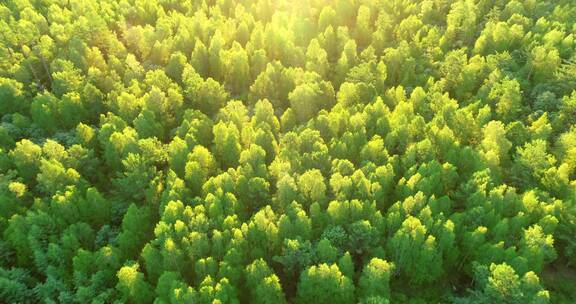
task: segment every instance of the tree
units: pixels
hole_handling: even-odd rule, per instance
[[[79,181],[80,177],[79,173],[75,170],[71,168],[65,168],[61,163],[56,160],[44,160],[44,158],[41,162],[39,174],[37,175],[37,179],[39,186],[44,191],[49,194],[54,194],[59,191],[63,190],[69,185],[74,185]]]
[[[297,86],[295,88],[288,96],[290,106],[294,112],[295,116],[299,123],[304,123],[316,115],[317,112],[332,105],[334,98],[334,90],[330,84],[322,83],[321,84],[315,83],[305,83]]]
[[[83,102],[79,94],[75,92],[63,94],[61,101],[59,105],[59,112],[62,122],[62,126],[67,129],[72,129],[77,126],[78,123],[86,120],[87,112],[83,104]]]
[[[321,77],[325,77],[327,75],[329,66],[327,58],[327,54],[325,50],[323,50],[318,41],[319,40],[313,39],[308,46],[306,54],[306,70],[311,71],[318,73]]]
[[[208,50],[209,75],[214,79],[221,80],[223,75],[222,72],[223,64],[220,52],[222,50],[224,42],[223,39],[222,34],[220,30],[217,30],[211,38]]]
[[[549,50],[542,46],[537,46],[531,50],[530,56],[529,69],[529,73],[528,78],[532,78],[536,83],[541,83],[553,78],[555,73],[560,65],[561,59],[557,49],[553,48],[554,49]]]
[[[214,123],[208,116],[197,110],[189,110],[191,109],[185,111],[182,119],[181,125],[175,130],[175,134],[179,137],[185,140],[188,147],[192,147],[197,144],[208,146],[212,143],[213,135],[212,131]]]
[[[171,55],[165,69],[166,73],[170,78],[179,83],[182,81],[182,74],[187,62],[186,56],[182,52],[178,52]]]
[[[187,302],[192,302],[196,300],[197,293],[192,287],[188,286],[183,282],[179,274],[175,272],[164,272],[160,277],[157,284],[156,289],[156,293],[157,297],[155,301],[164,301],[160,303],[164,303]]]
[[[144,275],[138,271],[139,266],[136,262],[132,265],[123,266],[117,273],[118,283],[116,287],[120,292],[124,301],[134,301],[134,303],[151,303],[153,296],[151,287],[144,279]]]
[[[344,82],[340,87],[340,89],[337,94],[337,98],[338,102],[346,107],[349,107],[353,105],[358,104],[366,103],[371,101],[373,96],[368,95],[370,88],[368,88],[364,85],[346,82]]]
[[[316,258],[316,254],[310,240],[302,241],[295,239],[285,239],[283,245],[282,254],[274,257],[274,261],[280,263],[283,267],[283,273],[287,280],[285,283],[287,288],[292,289],[297,281],[300,274],[307,268],[315,262]]]
[[[255,261],[246,267],[246,274],[247,286],[251,296],[250,301],[254,303],[264,303],[268,304],[277,303],[286,303],[285,297],[280,285],[279,279],[269,267],[264,260],[260,259]]]
[[[211,276],[207,276],[201,283],[199,287],[198,294],[198,303],[229,303],[234,304],[239,303],[237,297],[235,288],[232,286],[227,278],[224,278],[219,281],[214,281]]]
[[[237,166],[240,157],[241,147],[239,142],[240,138],[238,128],[233,124],[220,122],[213,127],[215,151],[216,156],[220,163],[223,169]]]
[[[11,151],[11,155],[14,161],[14,163],[20,174],[26,181],[34,180],[39,170],[41,163],[41,155],[42,151],[40,147],[27,139],[23,139],[23,140],[17,143],[15,148]]]
[[[20,268],[15,268],[8,270],[0,267],[0,296],[8,301],[19,302],[25,302],[30,300],[34,298],[32,290],[29,285],[31,280],[30,275],[24,270]]]
[[[515,158],[514,174],[517,179],[523,181],[524,184],[534,185],[541,179],[547,170],[554,166],[556,159],[551,155],[547,153],[547,143],[540,139],[538,139],[525,144],[524,147],[518,148]]]
[[[368,46],[371,42],[372,38],[372,34],[374,31],[372,27],[371,16],[371,12],[370,7],[361,4],[358,8],[356,19],[355,35],[355,39],[358,43],[360,48],[363,49]]]
[[[553,245],[554,241],[552,235],[543,233],[541,225],[537,224],[524,230],[524,234],[521,243],[521,248],[520,253],[527,258],[534,271],[539,272],[542,270],[542,266],[545,262],[554,260],[557,256],[556,252]]]
[[[164,139],[164,132],[162,124],[158,122],[155,113],[149,110],[143,110],[134,121],[134,126],[140,138],[145,138],[154,137],[160,139]]]
[[[225,71],[224,79],[232,94],[240,97],[244,91],[245,92],[249,85],[251,78],[249,74],[249,67],[248,56],[246,52],[239,43],[234,43],[232,47],[224,53],[223,64],[227,67]]]
[[[543,289],[540,284],[538,276],[533,272],[527,272],[521,279],[514,269],[505,263],[497,264],[492,263],[489,267],[481,265],[477,267],[476,272],[477,281],[481,291],[477,293],[470,299],[475,302],[482,303],[498,302],[501,303],[549,303],[550,299],[549,292]]]
[[[384,260],[377,258],[372,258],[368,264],[364,268],[360,277],[358,285],[359,298],[364,299],[369,299],[375,297],[385,300],[390,298],[390,291],[389,282],[394,270],[394,265]]]
[[[23,89],[23,84],[13,79],[8,78],[0,77],[0,100],[4,101],[0,107],[0,113],[11,113],[20,111],[26,108],[26,104]]]
[[[333,247],[329,240],[324,238],[317,243],[316,250],[317,257],[319,262],[332,264],[336,262],[337,260],[338,253],[339,253],[337,248]]]
[[[228,95],[222,86],[211,78],[208,78],[200,87],[198,91],[195,99],[193,102],[198,108],[208,115],[212,115],[216,113],[219,109],[223,107],[228,97]]]
[[[209,57],[207,49],[203,42],[198,38],[194,44],[194,49],[190,57],[190,62],[195,71],[203,77],[208,77],[209,65],[208,66]]]
[[[297,296],[296,301],[299,303],[308,303],[312,302],[319,303],[350,303],[354,301],[354,286],[349,278],[343,275],[340,271],[337,265],[321,264],[317,266],[311,266],[303,272],[298,283]]]
[[[506,122],[508,122],[516,119],[519,114],[522,110],[522,98],[519,83],[513,79],[505,78],[501,83],[497,83],[490,91],[489,97],[495,104],[495,112],[498,118]]]
[[[53,132],[57,129],[59,125],[58,121],[60,116],[59,114],[58,107],[59,100],[51,94],[47,93],[35,96],[32,102],[30,108],[31,115],[33,122],[43,129],[49,133]]]
[[[128,200],[145,201],[149,193],[149,188],[153,185],[152,181],[156,176],[157,171],[153,164],[153,160],[144,155],[129,153],[122,161],[123,172],[119,173],[117,178],[113,180],[117,195],[124,199]]]
[[[185,88],[184,95],[189,102],[197,109],[201,111],[205,114],[211,116],[217,113],[219,109],[223,107],[228,97],[228,93],[225,91],[223,86],[214,79],[210,78],[203,80],[197,72],[192,67],[188,66],[184,68],[182,75],[182,81]]]
[[[318,169],[314,169],[308,171],[301,175],[298,179],[298,187],[306,200],[310,204],[316,202],[320,203],[324,203],[326,196],[326,188],[322,174]]]
[[[151,216],[149,207],[144,207],[138,208],[135,204],[131,204],[125,214],[122,220],[122,231],[118,236],[118,246],[125,256],[129,257],[133,257],[137,256],[144,245],[149,239],[152,231],[151,222],[150,223]],[[132,272],[137,272],[137,266],[131,266]]]
[[[443,38],[443,44],[447,47],[454,44],[461,45],[467,45],[471,43],[477,30],[476,28],[477,24],[477,14],[478,10],[475,4],[471,1],[464,1],[466,0],[454,2],[451,6],[450,11],[447,16],[447,28]]]
[[[202,146],[199,145],[194,147],[193,151],[188,156],[185,168],[185,179],[191,187],[194,194],[200,194],[202,187],[208,178],[216,172],[216,163],[212,155],[209,150]]]
[[[79,92],[82,85],[83,85],[84,79],[80,71],[76,68],[72,62],[66,60],[58,59],[51,63],[52,79],[52,92],[58,97],[60,97],[67,93],[74,92]]]
[[[278,229],[276,225],[277,220],[277,216],[270,206],[265,206],[255,213],[251,220],[248,223],[245,228],[246,241],[250,249],[247,255],[253,258],[261,258],[273,255],[280,246],[280,241],[278,238]]]
[[[440,276],[443,272],[441,254],[437,247],[437,242],[435,237],[431,235],[427,235],[427,229],[418,218],[410,216],[403,221],[402,226],[399,230],[395,232],[392,238],[388,243],[388,249],[392,256],[396,266],[411,282],[416,283],[431,282]],[[415,251],[414,248],[420,248]]]
[[[250,87],[250,99],[253,101],[257,101],[261,99],[268,99],[276,109],[283,110],[288,106],[288,94],[294,89],[295,85],[294,81],[288,72],[278,60],[267,64],[265,70],[260,73],[256,78],[254,82]]]
[[[491,169],[498,172],[500,166],[506,166],[510,160],[509,152],[512,147],[512,143],[507,139],[504,124],[498,121],[491,121],[484,127],[483,132],[484,137],[481,143],[484,150],[484,154]]]

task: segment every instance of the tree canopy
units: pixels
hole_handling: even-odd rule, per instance
[[[572,0],[312,0],[196,0],[0,0],[0,302],[16,303],[576,303],[576,3]]]

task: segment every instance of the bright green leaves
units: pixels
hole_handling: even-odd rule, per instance
[[[329,304],[330,303],[349,303],[354,301],[354,286],[350,278],[344,276],[337,265],[321,264],[317,266],[312,266],[303,272],[298,284],[297,299],[297,303],[308,303],[312,302]]]
[[[36,174],[39,170],[40,163],[40,159],[42,151],[41,147],[26,139],[25,139],[18,143],[17,142],[15,149],[11,153],[12,158],[14,159],[14,163],[20,174],[23,177],[27,180],[31,180],[35,178]]]
[[[458,1],[452,4],[450,11],[447,16],[447,28],[444,36],[443,45],[449,47],[452,45],[467,45],[471,43],[476,33],[477,13],[477,6],[471,1],[467,1]]]
[[[12,79],[0,77],[0,100],[2,100],[0,107],[0,113],[9,113],[16,112],[20,111],[26,107],[22,83]]]
[[[402,226],[393,236],[388,243],[388,249],[391,253],[394,262],[398,269],[414,283],[431,282],[435,280],[443,274],[442,261],[442,257],[437,247],[437,241],[435,236],[427,234],[427,229],[418,218],[408,217],[402,224]]]
[[[503,121],[508,122],[515,120],[522,111],[522,98],[519,83],[513,79],[506,78],[501,82],[496,84],[491,90],[489,96],[494,105],[494,111],[499,119]]]
[[[491,21],[486,24],[481,34],[475,42],[474,45],[474,53],[487,54],[495,52],[502,52],[508,50],[512,50],[520,45],[522,37],[525,35],[522,25],[518,24],[509,25],[504,22],[497,22]]]
[[[201,111],[207,115],[211,116],[217,113],[219,109],[223,107],[228,97],[228,93],[224,89],[222,85],[213,79],[209,78],[205,80],[192,68],[189,66],[184,69],[182,79],[185,90],[184,91],[184,95],[189,102],[197,109]]]
[[[247,90],[250,84],[250,80],[251,80],[249,67],[248,56],[244,49],[239,43],[234,43],[232,47],[227,51],[223,53],[223,64],[226,68],[225,70],[224,80],[231,93],[236,96],[242,96]]]
[[[185,173],[184,178],[190,186],[194,194],[200,194],[202,187],[208,178],[214,174],[216,169],[216,164],[214,158],[208,149],[202,146],[195,146],[192,152],[188,155],[188,159],[185,166]]]
[[[394,265],[384,260],[377,258],[372,258],[364,268],[360,277],[358,285],[359,297],[367,302],[372,298],[377,298],[383,301],[390,298],[390,288],[389,283],[394,270]]]
[[[499,121],[492,121],[484,126],[483,133],[484,137],[481,143],[481,145],[484,151],[483,155],[486,158],[487,164],[493,172],[502,174],[499,168],[508,164],[510,160],[510,156],[509,152],[512,147],[512,143],[507,139],[504,124]]]
[[[286,303],[286,300],[280,284],[279,279],[269,267],[264,260],[260,259],[261,260],[256,260],[251,264],[246,267],[246,276],[248,291],[249,289],[251,295],[250,302],[262,304],[267,304],[280,303],[278,304]]]
[[[139,265],[136,263],[130,266],[125,266],[120,269],[117,274],[118,279],[118,283],[116,287],[120,292],[124,301],[132,301],[135,303],[150,303],[153,296],[151,286],[145,281],[143,273],[139,272]]]
[[[72,62],[63,60],[56,60],[51,64],[52,76],[52,92],[58,97],[60,97],[67,93],[74,92],[78,92],[83,84],[84,78],[80,71],[76,68]]]
[[[169,303],[192,302],[196,299],[197,294],[195,290],[184,282],[178,273],[174,272],[164,272],[158,281],[155,292],[157,296],[156,301],[163,303]]]
[[[290,106],[294,112],[296,118],[299,123],[304,123],[315,116],[321,109],[327,108],[334,103],[334,90],[330,84],[326,82],[317,83],[313,82],[314,83],[304,83],[299,85],[290,93],[288,97],[290,104]]]
[[[574,5],[569,1],[433,1],[234,1],[74,1],[69,5],[47,1],[10,1],[0,6],[0,296],[10,302],[248,303],[524,303],[569,302],[574,296],[558,283],[570,271],[576,255],[574,206],[576,158],[576,65],[574,61]]]
[[[521,277],[516,272],[514,269],[505,263],[501,264],[491,264],[490,267],[482,266],[478,266],[476,272],[476,278],[479,289],[469,301],[481,303],[532,303],[537,304],[550,302],[550,295],[548,291],[543,289],[537,275],[533,272],[528,272]]]
[[[518,148],[515,158],[515,164],[513,173],[515,174],[515,178],[531,185],[536,185],[538,182],[543,180],[550,170],[555,168],[556,161],[555,157],[547,153],[547,143],[540,139],[525,143],[524,147]]]
[[[529,73],[528,77],[537,83],[548,81],[549,79],[553,78],[555,73],[558,69],[560,65],[561,59],[558,52],[557,48],[548,49],[542,46],[538,46],[533,48],[529,56],[530,60],[529,65]]]
[[[326,187],[323,176],[319,170],[315,169],[306,172],[298,178],[298,187],[303,195],[305,200],[310,204],[316,202],[321,203],[325,203],[326,195]]]
[[[535,271],[540,272],[545,262],[553,261],[557,256],[554,246],[554,240],[552,235],[544,233],[539,225],[535,225],[524,230],[524,234],[521,243],[521,247],[520,254],[527,258],[528,261]]]
[[[295,88],[293,77],[288,70],[284,68],[280,62],[275,61],[267,64],[265,70],[260,73],[250,87],[250,99],[254,101],[265,98],[269,100],[276,109],[284,110],[288,105],[288,94]]]
[[[214,151],[216,156],[220,161],[222,168],[225,169],[237,166],[240,157],[241,147],[240,142],[240,136],[238,128],[233,124],[220,122],[213,127],[214,141],[215,147]]]

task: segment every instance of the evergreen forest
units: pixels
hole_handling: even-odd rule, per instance
[[[426,304],[517,304],[576,303],[576,0],[0,0],[0,303],[261,304]]]

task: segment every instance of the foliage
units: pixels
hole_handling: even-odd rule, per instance
[[[0,0],[0,303],[575,303],[576,249],[576,6],[573,0],[514,0],[510,1],[436,0],[199,1],[151,0],[29,1]]]

